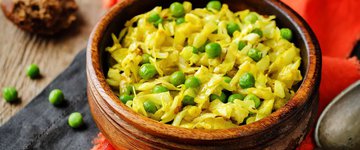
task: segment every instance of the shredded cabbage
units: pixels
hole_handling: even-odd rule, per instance
[[[275,15],[263,16],[257,13],[246,10],[235,12],[230,11],[227,4],[223,4],[220,10],[209,10],[205,8],[193,8],[190,2],[184,1],[183,5],[184,9],[183,23],[177,23],[177,18],[173,17],[169,8],[156,7],[148,12],[134,17],[125,23],[124,27],[118,36],[112,34],[113,45],[105,49],[111,55],[110,67],[107,73],[107,82],[118,96],[126,94],[134,95],[133,99],[124,103],[133,110],[140,114],[164,123],[186,128],[211,129],[224,129],[254,122],[266,117],[278,109],[284,106],[295,93],[294,86],[303,79],[299,68],[301,64],[300,50],[292,43],[280,37],[280,29],[276,26]],[[170,76],[177,71],[182,71],[188,78],[194,76],[201,82],[198,88],[188,88],[183,84],[177,86],[171,85]],[[143,60],[142,54],[150,54],[149,63],[155,67],[157,74],[152,79],[146,80],[139,75],[139,70]],[[254,95],[260,99],[260,106],[251,100],[236,99],[231,102],[224,101],[219,97],[215,99],[209,98],[215,95],[221,95],[223,92],[227,97],[231,94]],[[222,50],[220,56],[214,59],[209,59],[203,49],[206,44],[211,42],[220,44]],[[244,73],[251,73],[255,80],[254,86],[249,88],[241,88],[239,82]],[[254,61],[247,53],[253,48],[259,50],[262,57],[259,61]],[[155,112],[149,113],[144,107],[144,101],[151,101],[157,108]],[[164,20],[156,25],[147,19],[154,13],[158,14]],[[241,28],[229,36],[227,26],[231,22],[236,24]],[[249,13],[257,15],[258,20],[254,23],[248,23],[245,18]],[[164,87],[169,91],[154,94],[151,90],[160,85]],[[193,97],[194,105],[185,105],[183,99],[187,96]],[[252,32],[255,28],[262,30],[262,36]],[[247,43],[240,51],[238,45],[241,41]],[[225,82],[224,76],[231,77],[230,82]]]

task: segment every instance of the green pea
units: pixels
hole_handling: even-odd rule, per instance
[[[152,15],[151,13],[147,19],[149,22],[154,23],[162,18],[160,16],[158,13],[152,13]]]
[[[221,54],[221,49],[222,51],[220,44],[216,43],[210,43],[206,45],[205,48],[206,53],[208,57],[208,58],[212,59],[213,58],[219,57]]]
[[[255,106],[257,109],[259,107],[261,103],[260,99],[256,96],[252,94],[247,95],[244,99],[244,101],[252,100],[253,102],[254,100]]]
[[[225,76],[223,77],[225,82],[228,83],[230,83],[232,79],[233,78],[227,77],[229,76]]]
[[[125,104],[129,101],[133,100],[134,98],[134,96],[125,94],[123,95],[121,95],[120,98],[121,102]]]
[[[186,78],[185,85],[187,88],[195,88],[199,87],[201,83],[199,79],[196,77],[191,77],[187,79]]]
[[[82,126],[83,124],[83,118],[81,114],[82,113],[77,112],[73,112],[73,114],[72,112],[68,118],[68,123],[70,127],[74,128],[78,128]]]
[[[239,41],[238,44],[238,50],[241,51],[247,44],[243,41]]]
[[[36,78],[37,77],[40,75],[40,71],[39,67],[35,64],[32,64],[28,66],[26,70],[27,74],[27,76],[28,76],[32,79]]]
[[[151,113],[155,113],[157,111],[157,107],[156,107],[155,103],[149,100],[148,100],[144,102],[143,105],[146,112]]]
[[[230,36],[233,36],[233,33],[236,31],[240,31],[240,29],[239,25],[234,22],[231,22],[227,24],[227,31]]]
[[[188,96],[190,95],[185,95],[182,101],[182,103],[184,106],[189,105],[195,105],[196,103],[194,101],[194,97]]]
[[[198,54],[199,53],[199,49],[193,46],[186,46],[187,48],[191,48],[192,50],[193,55],[194,54]]]
[[[225,103],[227,99],[227,96],[223,91],[220,96],[220,100],[224,103]]]
[[[56,106],[61,104],[62,103],[64,99],[64,95],[62,91],[59,89],[55,89],[51,91],[49,97],[49,102],[54,105]]]
[[[132,85],[128,85],[127,87],[126,85],[126,89],[125,87],[122,93],[125,94],[129,95],[133,94],[134,90],[133,92],[133,86]]]
[[[153,88],[152,93],[160,93],[169,91],[167,88],[161,85],[157,85]]]
[[[225,76],[223,77],[225,82],[228,83],[230,83],[232,79],[228,76]]]
[[[140,77],[146,80],[153,78],[157,73],[156,68],[151,64],[144,64],[140,67],[139,72]]]
[[[227,99],[227,97],[225,93],[223,91],[220,96],[219,96],[215,94],[211,94],[210,96],[210,100],[212,101],[216,99],[219,99],[221,102],[226,103]]]
[[[254,87],[255,83],[255,79],[253,75],[250,73],[245,73],[240,77],[239,82],[240,87],[244,89]]]
[[[142,57],[142,62],[141,63],[143,64],[150,63],[150,61],[151,55],[149,54],[143,54]]]
[[[180,71],[176,71],[178,72],[174,72],[170,77],[170,83],[174,85],[175,86],[177,86],[183,84],[185,82],[186,78],[184,73]]]
[[[280,29],[280,31],[281,37],[289,41],[291,41],[292,37],[292,31],[290,29],[286,28],[284,28]]]
[[[252,30],[251,33],[254,33],[259,35],[260,37],[260,39],[263,35],[263,32],[260,30],[262,29],[256,28]]]
[[[216,0],[214,1],[212,1],[208,2],[207,7],[205,7],[209,10],[213,10],[211,9],[215,10],[220,11],[220,10],[222,6],[221,7],[221,2]]]
[[[176,20],[176,24],[181,24],[185,22],[185,18],[183,17],[178,18]]]
[[[233,94],[228,97],[228,102],[232,102],[236,99],[243,100],[244,98],[245,97],[241,94]]]
[[[155,27],[159,27],[157,26],[163,22],[163,19],[161,18],[155,22],[154,23]]]
[[[175,2],[171,4],[170,7],[170,11],[172,15],[172,16],[176,17],[180,17],[184,15],[185,14],[185,10],[182,4],[178,2]]]
[[[212,101],[217,99],[221,99],[220,98],[219,96],[215,94],[211,94],[210,97],[211,102]]]
[[[256,62],[257,62],[262,59],[262,52],[260,50],[253,48],[254,49],[250,49],[247,54],[247,55],[251,58]]]
[[[252,12],[251,12],[244,18],[246,20],[244,21],[248,23],[252,23],[252,24],[256,22],[258,19],[258,15],[256,13]]]
[[[199,52],[205,52],[205,48],[206,44],[203,45],[198,48],[197,48]]]
[[[7,88],[3,88],[2,93],[3,97],[6,102],[13,102],[17,100],[18,98],[18,93],[16,89],[17,88],[11,87],[5,87]]]
[[[199,53],[199,49],[193,46],[191,46],[192,48],[192,53],[197,54]]]

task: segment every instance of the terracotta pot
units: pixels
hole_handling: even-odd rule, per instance
[[[228,4],[232,11],[237,11],[245,9],[250,9],[258,12],[263,15],[268,15],[272,14],[277,16],[276,22],[278,26],[292,29],[294,36],[293,42],[301,49],[302,63],[301,69],[304,78],[295,95],[286,105],[265,118],[251,124],[229,129],[215,130],[185,129],[161,123],[137,114],[120,102],[109,86],[105,81],[105,76],[108,66],[106,63],[109,56],[104,50],[107,47],[112,45],[111,33],[119,33],[125,22],[134,16],[150,10],[156,6],[168,7],[174,1],[154,0],[124,0],[111,9],[100,21],[94,29],[90,37],[87,52],[87,63],[88,99],[93,117],[97,125],[101,131],[113,145],[118,148],[139,149],[262,149],[266,148],[271,149],[294,149],[302,140],[312,126],[317,109],[318,99],[318,89],[320,81],[321,59],[321,54],[319,46],[315,36],[309,27],[302,18],[287,6],[279,1],[271,0],[223,0],[222,2]],[[190,0],[194,7],[204,7],[208,1],[202,0]]]

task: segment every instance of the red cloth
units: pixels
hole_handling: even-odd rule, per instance
[[[360,37],[360,14],[359,10],[360,6],[360,0],[281,0],[283,1],[299,13],[309,24],[315,33],[320,43],[323,52],[323,56],[327,56],[341,58],[345,58],[349,57],[349,55],[355,43]]]
[[[359,61],[355,58],[348,58],[356,42],[360,37],[360,14],[358,9],[360,8],[360,0],[341,0],[343,1],[335,0],[281,0],[300,14],[309,24],[315,33],[320,43],[323,57],[322,66],[322,72],[320,88],[319,115],[330,101],[343,90],[351,84],[360,79],[360,66]],[[101,133],[100,133],[95,141],[95,146],[92,150],[113,150],[113,148]],[[297,149],[301,150],[310,150],[315,148],[315,144],[313,138],[313,129]],[[104,0],[104,7],[109,7],[121,0]]]
[[[94,146],[91,150],[115,150],[115,149],[110,143],[103,135],[101,132],[100,132],[96,138],[95,138],[93,142]]]
[[[337,95],[343,90],[351,84],[360,79],[360,68],[358,60],[355,58],[349,59],[339,58],[324,56],[323,59],[322,72],[320,88],[320,98],[318,110],[318,117],[328,103]],[[298,150],[311,150],[315,148],[315,143],[313,135],[313,128],[305,139],[298,148]]]
[[[356,42],[360,37],[360,14],[358,9],[360,8],[360,1],[356,0],[346,0],[342,1],[336,0],[282,0],[301,15],[308,23],[315,33],[319,41],[322,51],[323,58],[322,67],[322,77],[320,88],[319,115],[330,101],[343,90],[351,84],[360,79],[360,68],[359,61],[355,58],[348,59],[349,56]],[[316,145],[313,138],[313,129],[301,144],[298,149],[303,150],[314,149]]]
[[[116,4],[118,1],[121,1],[119,0],[102,0],[103,2],[103,7],[105,8],[109,8]]]

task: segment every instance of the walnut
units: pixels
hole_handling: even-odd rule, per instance
[[[57,33],[63,29],[68,28],[76,19],[76,12],[78,8],[77,3],[73,0],[2,0],[1,5],[3,11],[7,18],[10,20],[20,28],[27,31],[40,34],[51,35]]]

